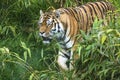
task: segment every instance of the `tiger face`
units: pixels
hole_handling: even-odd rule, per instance
[[[54,13],[56,12],[47,13],[49,12],[43,13],[40,9],[40,15],[41,15],[38,22],[39,30],[39,34],[42,38],[43,39],[43,43],[50,43],[53,38],[57,39],[58,40],[62,39],[64,31],[63,26],[59,19],[59,16],[61,15]]]

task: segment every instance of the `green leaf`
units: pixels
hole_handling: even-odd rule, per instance
[[[43,48],[41,51],[41,56],[43,59]]]
[[[118,61],[120,58],[120,51],[116,53]]]
[[[0,34],[2,31],[2,26],[0,24]]]
[[[9,27],[15,37],[16,34],[16,28],[13,26],[9,26]]]
[[[117,34],[120,38],[120,33],[117,29],[116,31],[116,36]]]
[[[79,46],[78,49],[78,55],[80,56],[82,48],[82,46]]]
[[[26,62],[27,60],[27,51],[24,52],[24,58]]]
[[[6,34],[8,27],[6,26],[2,28],[2,30],[1,34],[5,34],[4,33]]]
[[[91,50],[92,49],[92,45],[88,45],[86,48],[86,50]]]
[[[43,74],[39,77],[42,78],[48,77],[47,76],[47,74]]]
[[[27,47],[25,43],[21,41],[21,47],[25,49],[26,51],[27,49]]]
[[[105,32],[109,33],[113,31],[113,29],[109,29]]]
[[[29,48],[27,48],[27,51],[30,58],[31,58],[31,52]]]
[[[80,30],[80,32],[82,36],[83,39],[88,40],[89,38],[88,34],[87,36],[86,33],[82,30]]]
[[[29,78],[29,80],[33,80],[34,76],[34,73],[32,73]]]
[[[9,53],[9,49],[5,47],[1,48],[0,47],[0,52],[3,53]]]
[[[98,18],[96,17],[93,24],[93,29],[98,29],[102,24],[103,20],[98,20]]]
[[[25,50],[24,55],[25,61],[27,58],[26,59],[25,54],[27,57],[27,53],[28,55],[31,59],[31,52],[29,48],[28,49],[25,43],[21,41],[21,47]]]
[[[107,36],[106,35],[102,35],[101,38],[101,44],[103,44],[107,38]]]

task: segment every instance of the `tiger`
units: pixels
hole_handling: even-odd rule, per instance
[[[110,2],[102,1],[98,1],[96,2],[89,2],[85,4],[75,7],[60,8],[52,11],[50,12],[42,12],[44,11],[40,10],[40,17],[38,21],[39,33],[40,37],[42,37],[43,41],[44,44],[48,44],[54,39],[56,39],[60,46],[60,48],[58,52],[57,62],[60,67],[61,68],[66,71],[75,69],[74,68],[73,57],[73,55],[74,51],[76,50],[75,46],[80,39],[78,39],[77,35],[80,34],[80,30],[82,30],[86,33],[90,31],[96,17],[99,19],[97,20],[103,20],[103,25],[107,25],[107,21],[105,20],[109,11],[113,12],[114,11],[114,7],[113,6]],[[108,19],[110,19],[109,17]]]

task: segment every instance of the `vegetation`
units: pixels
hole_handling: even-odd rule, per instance
[[[96,19],[94,23],[93,28],[90,34],[85,34],[82,30],[80,36],[84,37],[83,38],[79,43],[80,43],[76,52],[79,56],[80,57],[75,63],[75,69],[74,71],[70,71],[64,72],[59,69],[57,63],[56,65],[56,60],[58,48],[58,44],[53,42],[52,43],[48,45],[44,45],[41,38],[39,37],[38,33],[37,22],[39,18],[39,10],[41,9],[45,11],[47,11],[52,8],[53,9],[61,7],[66,7],[79,5],[77,1],[81,4],[92,1],[98,1],[96,0],[65,0],[67,1],[61,0],[1,0],[0,5],[0,15],[1,13],[0,20],[0,80],[119,80],[120,78],[120,25],[120,19],[118,16],[116,19],[115,25],[111,19],[111,21],[109,25],[105,27],[99,27],[101,22]],[[118,0],[108,0],[115,5],[117,9],[115,13],[119,13],[120,5],[120,1]]]

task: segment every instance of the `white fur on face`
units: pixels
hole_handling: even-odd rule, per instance
[[[43,21],[43,17],[41,16],[38,22],[38,24],[41,24]]]
[[[51,25],[52,24],[52,20],[54,19],[51,18],[46,21],[47,25]]]

